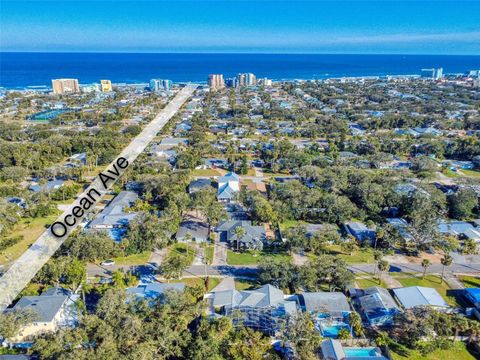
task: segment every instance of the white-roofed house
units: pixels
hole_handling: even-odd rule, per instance
[[[220,177],[217,179],[218,183],[217,197],[219,201],[230,202],[234,199],[236,195],[240,190],[240,178],[235,172],[230,172],[225,175]]]
[[[427,287],[415,286],[410,287],[393,289],[394,295],[403,308],[407,309],[411,309],[417,307],[426,307],[433,308],[439,310],[447,310],[451,307],[438,292],[436,289]]]

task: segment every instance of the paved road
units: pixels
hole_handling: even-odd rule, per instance
[[[227,265],[211,265],[207,267],[207,274],[210,276],[250,276],[255,275],[258,271],[258,267],[255,265],[243,265],[239,266]],[[468,265],[458,264],[453,264],[453,265],[445,269],[445,273],[474,274],[480,275],[480,264],[472,264]],[[391,264],[390,273],[398,272],[423,273],[423,268],[421,265],[411,264]],[[369,273],[373,274],[375,265],[373,264],[354,264],[349,266],[350,270],[357,274],[365,274]],[[199,276],[204,276],[205,272],[204,266],[197,265],[199,266],[191,265],[184,273],[184,277]],[[442,265],[438,264],[434,264],[428,268],[427,273],[442,273]]]
[[[29,249],[28,249],[14,263],[0,279],[0,311],[3,311],[18,295],[22,290],[62,244],[73,229],[77,228],[87,214],[93,210],[94,206],[90,206],[89,210],[85,211],[82,217],[77,217],[77,223],[70,227],[69,231],[63,237],[57,238],[52,235],[49,228],[44,232]],[[170,102],[142,131],[139,135],[132,140],[130,144],[126,146],[119,156],[127,159],[130,165],[138,157],[157,134],[173,116],[193,93],[197,86],[195,85],[188,85],[180,91],[177,94]],[[77,199],[56,221],[64,222],[64,218],[72,212],[73,207],[79,206],[81,198],[85,197],[92,189],[96,190],[100,195],[97,200],[109,191],[115,181],[110,181],[106,190],[98,176],[92,183]],[[113,167],[118,157],[107,169],[117,171]]]
[[[453,264],[449,267],[444,268],[446,272],[457,273],[476,274],[480,274],[480,263],[473,263],[471,264]],[[423,267],[419,264],[401,264],[392,263],[390,266],[390,272],[400,272],[421,273],[424,271]],[[356,273],[374,273],[375,264],[354,264],[349,266],[352,271]],[[428,268],[427,273],[441,273],[443,266],[440,264],[433,264]]]

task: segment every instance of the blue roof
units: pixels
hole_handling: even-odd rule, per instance
[[[480,302],[480,288],[466,288],[465,291],[466,292],[474,299],[475,299],[476,302]]]

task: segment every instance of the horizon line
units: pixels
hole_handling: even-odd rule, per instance
[[[92,51],[63,51],[65,50],[57,51],[34,50],[24,51],[12,51],[10,50],[4,51],[0,49],[0,54],[22,53],[27,54],[31,53],[54,54],[174,54],[197,55],[216,55],[214,54],[223,55],[376,55],[399,56],[467,56],[480,57],[480,54],[463,53],[455,54],[433,53],[377,53],[373,52],[371,53],[367,52],[363,53],[347,52],[286,52],[239,52],[197,51],[151,51]]]

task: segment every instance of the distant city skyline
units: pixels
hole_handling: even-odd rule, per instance
[[[102,52],[160,52],[283,53],[458,54],[480,54],[480,1],[421,1],[417,0],[399,1],[244,1],[111,1],[46,1],[2,0],[0,46],[2,51]]]

